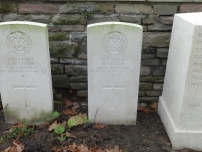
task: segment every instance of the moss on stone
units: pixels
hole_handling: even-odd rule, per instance
[[[152,83],[140,83],[139,88],[139,90],[151,90],[152,88]]]
[[[52,18],[54,19],[52,21],[54,25],[73,25],[82,24],[82,25],[86,24],[86,20],[83,16],[79,15],[58,15]]]
[[[163,82],[164,81],[164,77],[158,77],[149,76],[145,77],[141,77],[140,80],[142,82]]]
[[[78,50],[78,45],[77,43],[73,43],[71,44],[67,42],[51,42],[50,45],[50,56],[53,57],[72,57],[76,56],[76,54]]]
[[[57,33],[49,33],[49,41],[59,41],[68,40],[69,38],[67,33],[59,32],[55,32]]]
[[[37,110],[37,108],[34,112],[32,108],[32,117],[28,118],[24,118],[26,119],[28,124],[38,124],[47,120],[47,118],[51,117],[53,110],[49,111]],[[18,121],[20,121],[21,122],[23,118],[21,118],[20,119],[19,114],[23,112],[26,112],[21,109],[16,108],[14,111],[12,108],[12,110],[8,108],[5,108],[4,111],[5,118],[7,123],[14,123]]]
[[[12,12],[17,11],[17,6],[15,4],[7,3],[0,3],[0,12],[6,13],[7,12]]]

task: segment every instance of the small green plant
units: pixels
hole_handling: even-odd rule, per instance
[[[12,139],[17,137],[18,136],[26,137],[27,136],[31,134],[32,132],[33,134],[34,128],[33,126],[28,126],[27,123],[26,119],[24,118],[22,122],[23,123],[18,124],[18,126],[16,127],[11,128],[10,132],[2,137],[0,140],[0,143],[4,141],[2,140],[8,139]]]
[[[64,141],[66,138],[66,136],[63,136],[64,130],[65,132],[65,127],[62,125],[58,125],[54,130],[56,131],[54,132],[62,136],[56,138],[60,140],[60,141]]]
[[[68,128],[70,129],[75,126],[87,123],[89,121],[87,117],[88,116],[83,116],[78,115],[74,116],[70,118],[69,119],[67,123],[68,124]]]
[[[60,134],[64,133],[65,129],[66,128],[62,125],[58,125],[55,129],[55,133]]]
[[[54,111],[52,115],[51,118],[46,119],[49,121],[52,121],[60,116],[60,112],[59,114],[56,110],[55,113]]]

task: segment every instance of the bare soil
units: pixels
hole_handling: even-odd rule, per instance
[[[96,145],[102,148],[109,148],[113,147],[117,145],[125,152],[197,152],[189,149],[173,150],[169,139],[162,123],[157,113],[156,112],[152,113],[146,114],[142,112],[138,112],[137,119],[137,123],[135,126],[115,125],[109,125],[105,128],[99,130],[93,127],[94,125],[93,123],[89,123],[85,125],[76,126],[72,128],[70,132],[78,137],[75,139],[71,138],[67,138],[65,141],[61,142],[57,139],[57,134],[53,132],[48,132],[47,130],[48,126],[37,126],[36,129],[38,131],[24,138],[20,138],[19,141],[25,145],[23,152],[51,152],[52,145],[58,148],[63,146],[67,146],[72,143],[81,144],[85,144],[89,147],[93,147]],[[3,110],[1,107],[0,112],[0,139],[9,129],[10,125],[4,123],[4,119]],[[72,102],[83,103],[87,102],[87,98],[80,98],[73,94],[68,93],[67,96]],[[56,102],[54,105],[56,111],[61,112],[66,109],[64,102]],[[0,144],[0,151],[1,151],[12,145],[12,140],[6,140]],[[70,116],[61,114],[57,120],[60,122],[67,121]],[[84,105],[77,109],[78,112],[87,114],[87,107]]]

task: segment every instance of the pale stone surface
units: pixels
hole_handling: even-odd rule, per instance
[[[116,13],[129,14],[151,14],[152,12],[152,7],[150,5],[136,4],[116,4],[115,11]]]
[[[3,19],[4,17],[4,21],[29,21],[29,16],[24,15],[20,14],[21,15],[17,14],[8,14],[4,15]]]
[[[123,22],[127,22],[132,23],[141,24],[141,20],[142,16],[140,15],[129,15],[121,14],[120,17],[120,21]]]
[[[169,24],[167,25],[172,24],[173,24],[173,18],[175,17],[171,16],[160,16],[160,17],[159,21],[163,24]]]
[[[167,47],[169,46],[170,38],[170,33],[168,32],[144,32],[143,37],[143,46],[161,47]]]
[[[148,31],[170,31],[172,28],[172,26],[168,25],[160,24],[162,23],[156,23],[158,24],[149,25],[148,27]]]
[[[202,138],[202,123],[201,119],[202,111],[202,81],[202,69],[201,71],[202,63],[202,13],[187,13],[185,14],[179,14],[175,15],[174,20],[168,58],[166,73],[163,90],[163,93],[159,100],[159,105],[158,112],[165,127],[169,137],[172,143],[173,148],[178,149],[185,148],[189,148],[197,150],[202,151],[202,146],[201,142]]]
[[[38,123],[42,121],[46,121],[47,118],[51,116],[53,109],[52,89],[52,85],[50,67],[49,47],[48,42],[48,36],[47,25],[38,23],[30,22],[8,22],[0,23],[0,43],[1,41],[0,50],[0,88],[3,105],[5,116],[6,123],[15,123],[22,120],[24,117],[28,123]]]
[[[141,53],[142,35],[143,30],[141,26],[135,24],[116,22],[106,22],[108,23],[93,24],[89,26],[87,30],[88,38],[88,79],[88,96],[89,114],[88,114],[90,121],[94,121],[94,117],[96,123],[113,124],[119,124],[132,125],[136,124],[138,90],[139,82]]]
[[[50,21],[50,15],[30,15],[31,20],[35,22],[45,23],[49,23]]]
[[[154,14],[163,15],[172,15],[176,13],[178,8],[178,5],[154,5],[153,12]]]
[[[89,11],[90,10],[90,6],[87,4],[78,3],[74,4],[68,3],[69,4],[60,5],[59,8],[59,13],[63,14],[64,13],[77,14]]]
[[[187,4],[182,4],[184,5],[180,5],[179,10],[179,12],[183,13],[192,12],[201,12],[202,10],[202,4],[191,4],[193,5]]]
[[[62,25],[61,28],[62,31],[76,31],[76,32],[80,31],[84,31],[85,30],[85,26],[83,25]]]
[[[157,15],[146,15],[142,20],[143,25],[144,24],[148,24],[157,23],[159,22],[159,16]]]

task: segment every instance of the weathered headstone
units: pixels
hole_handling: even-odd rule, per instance
[[[176,14],[174,17],[174,21],[170,45],[165,78],[163,90],[163,93],[159,100],[159,105],[158,112],[165,127],[174,148],[178,149],[183,148],[189,148],[193,149],[202,150],[202,143],[201,145],[202,137],[202,13],[189,13],[185,14]]]
[[[38,123],[45,120],[50,117],[53,110],[52,87],[50,67],[48,36],[47,25],[38,23],[28,22],[5,22],[0,24],[0,88],[1,96],[2,100],[6,123],[14,123],[17,121],[21,121],[24,117],[28,123]]]
[[[104,23],[100,23],[94,24],[89,25],[87,30],[88,56],[88,114],[90,121],[94,121],[98,123],[111,124],[119,124],[132,125],[136,124],[137,107],[138,97],[139,80],[140,68],[141,50],[142,42],[142,27],[138,25],[134,24],[117,22],[108,22]]]

